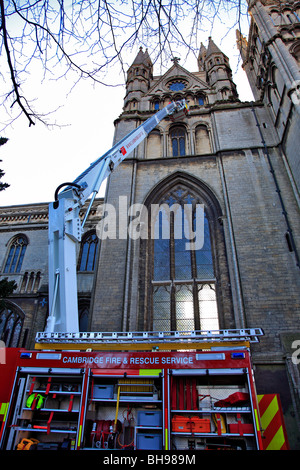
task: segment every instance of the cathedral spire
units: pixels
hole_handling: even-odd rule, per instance
[[[205,46],[204,46],[202,42],[201,43],[198,58],[198,67],[199,71],[204,71],[205,69],[205,59],[207,54],[207,50]]]
[[[135,110],[139,109],[139,103],[141,98],[148,90],[150,86],[150,83],[153,77],[153,65],[147,49],[146,48],[145,52],[141,46],[137,55],[128,70],[127,75],[126,90],[126,94],[124,102],[124,107],[126,105]]]
[[[143,65],[147,67],[152,68],[153,65],[150,57],[148,53],[148,49],[144,52],[142,47],[140,47],[139,51],[134,61],[133,62],[131,67],[134,66],[139,65]]]
[[[210,36],[208,39],[208,46],[206,56],[207,58],[213,54],[220,54],[225,55],[222,52],[217,46],[214,42]]]
[[[210,36],[208,40],[208,45],[205,57],[204,63],[205,69],[207,73],[207,79],[210,85],[210,86],[214,86],[217,92],[217,99],[222,101],[225,100],[233,100],[235,101],[238,97],[235,84],[232,79],[232,70],[231,70],[228,57],[222,52],[212,39]]]
[[[248,44],[247,40],[242,34],[239,30],[236,30],[236,38],[237,48],[239,49],[241,56],[244,62],[246,60]]]

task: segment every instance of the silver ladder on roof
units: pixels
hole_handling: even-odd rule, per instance
[[[212,342],[219,342],[223,343],[230,342],[244,342],[256,343],[260,341],[258,337],[264,335],[262,328],[247,328],[245,329],[204,330],[180,331],[172,331],[164,332],[158,331],[136,332],[83,332],[75,333],[53,332],[38,332],[36,336],[36,344],[58,344],[62,343],[67,344],[115,344],[132,344],[155,343],[174,343],[178,342],[187,343],[192,343],[197,342],[201,343]]]

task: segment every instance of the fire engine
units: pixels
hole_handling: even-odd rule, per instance
[[[187,112],[187,103],[181,101],[169,104],[124,138],[98,159],[72,183],[64,183],[57,188],[54,202],[49,205],[49,301],[50,308],[45,331],[37,333],[35,349],[2,348],[0,358],[1,385],[0,392],[0,449],[5,450],[117,450],[169,451],[226,449],[255,450],[276,448],[287,449],[288,445],[278,395],[257,395],[255,386],[250,347],[264,334],[260,328],[209,331],[131,332],[79,332],[78,320],[76,266],[76,245],[80,240],[89,211],[103,181],[148,135],[163,118]],[[269,416],[264,426],[262,415],[268,408],[270,399],[278,412],[275,429],[268,426]],[[79,211],[89,197],[90,201],[82,223],[79,217]]]

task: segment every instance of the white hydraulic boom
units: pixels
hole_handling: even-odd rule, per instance
[[[71,183],[64,183],[58,187],[55,193],[55,201],[49,205],[49,226],[48,230],[49,236],[48,242],[49,246],[49,306],[50,310],[45,330],[47,332],[64,332],[75,333],[79,332],[77,290],[76,255],[76,247],[81,238],[84,225],[91,207],[102,183],[117,166],[140,144],[162,119],[187,108],[187,103],[183,100],[176,102],[172,102],[147,120],[115,145],[107,152],[93,163]],[[79,217],[79,211],[89,197],[92,197],[82,223]],[[66,188],[59,192],[64,187]]]

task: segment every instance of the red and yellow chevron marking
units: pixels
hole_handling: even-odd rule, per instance
[[[5,421],[8,408],[9,403],[0,403],[0,420]]]
[[[279,395],[275,394],[269,394],[265,395],[259,395],[257,396],[260,415],[262,430],[263,428],[263,437],[262,441],[264,450],[288,450],[289,448],[280,401]]]
[[[4,428],[7,415],[7,414],[9,403],[0,403],[0,438],[1,438]]]

